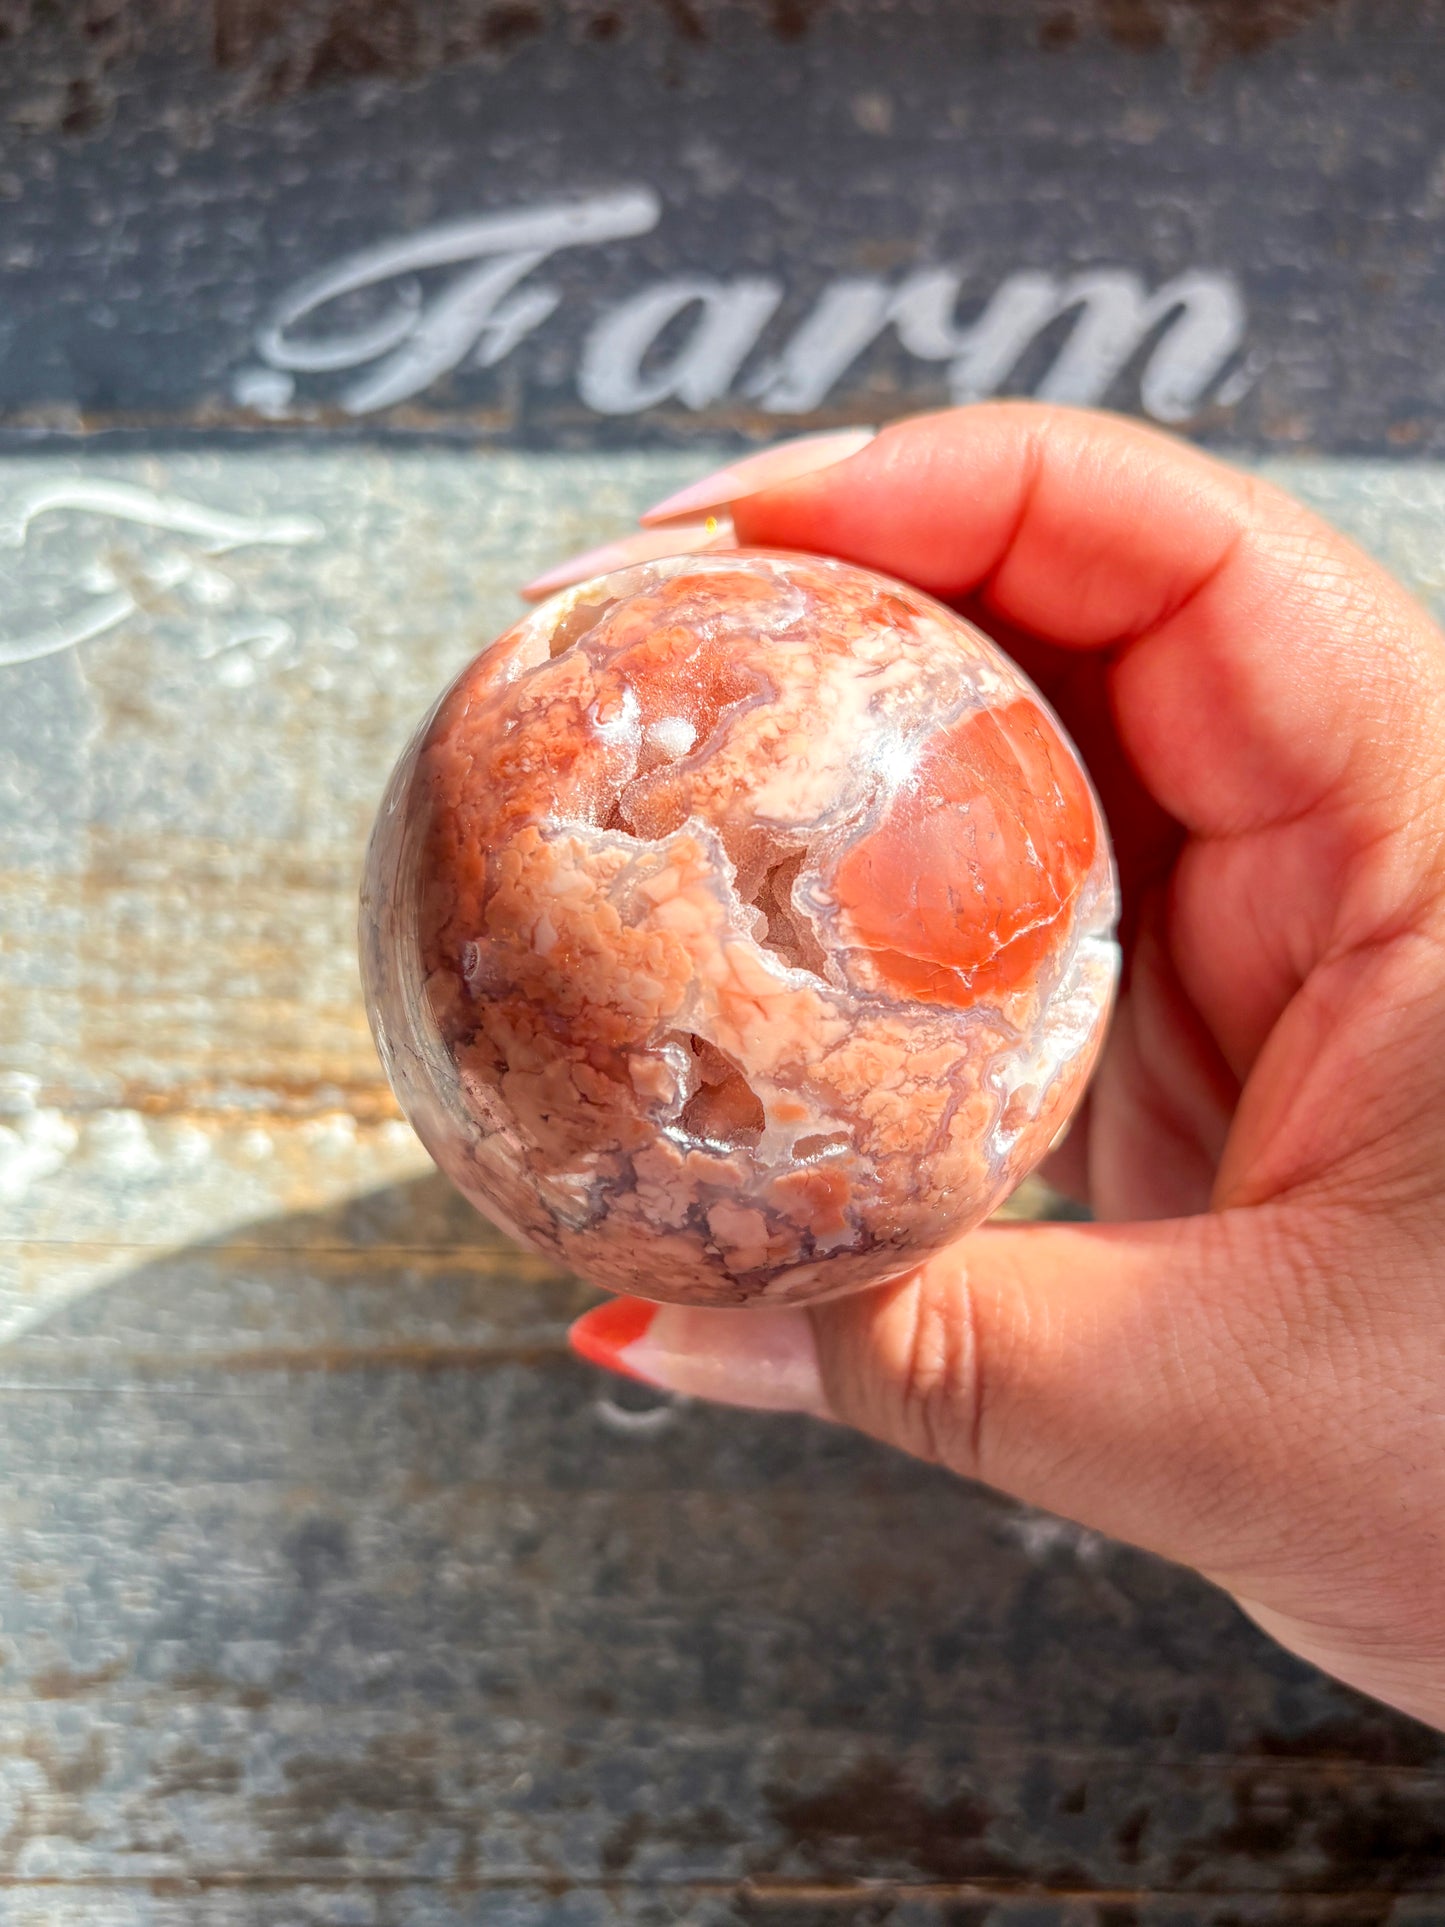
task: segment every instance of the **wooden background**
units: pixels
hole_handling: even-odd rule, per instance
[[[0,15],[0,441],[31,448],[37,436],[181,437],[271,431],[626,450],[894,414],[950,398],[950,346],[1009,298],[1008,353],[955,372],[971,390],[1037,391],[1164,414],[1217,444],[1401,455],[1445,452],[1445,4],[1438,0],[208,0],[4,0]],[[585,374],[600,325],[630,300],[704,282],[736,330],[685,382],[644,408]],[[472,223],[600,197],[627,201],[616,238],[553,247],[491,311],[510,325],[487,330]],[[1168,287],[1189,295],[1208,343],[1238,342],[1195,394],[1158,382],[1162,338],[1192,367],[1203,350],[1146,299]],[[777,381],[779,363],[827,299],[830,347],[859,325],[858,348],[811,397]],[[929,327],[859,318],[918,273],[957,277]],[[696,311],[662,327],[648,372],[685,367],[702,325]],[[293,316],[298,293],[365,257],[378,277]],[[413,360],[381,383],[383,323]],[[1237,305],[1237,327],[1217,337],[1220,301]],[[1095,324],[1085,353],[1078,304]]]
[[[330,28],[339,12],[88,8],[7,12],[0,463],[0,1922],[37,1927],[459,1927],[466,1923],[950,1927],[1222,1927],[1266,1921],[1404,1927],[1445,1920],[1445,1743],[1281,1656],[1211,1589],[1174,1569],[802,1421],[743,1417],[605,1387],[562,1347],[585,1290],[505,1245],[434,1177],[383,1088],[358,1001],[352,919],[361,847],[387,768],[436,688],[517,611],[513,586],[771,423],[719,404],[592,419],[572,393],[579,346],[538,332],[491,372],[461,367],[382,417],[226,412],[265,304],[351,248],[558,189],[664,176],[685,138],[722,138],[749,100],[713,13],[637,12],[600,39],[569,13],[453,45],[425,9],[372,9],[413,39],[404,74]],[[959,220],[991,203],[989,286],[1030,256],[1071,273],[1112,261],[1154,282],[1196,260],[1247,289],[1248,340],[1270,348],[1242,415],[1189,422],[1309,498],[1445,609],[1445,521],[1432,203],[1408,202],[1445,150],[1441,109],[1388,74],[1433,57],[1421,32],[1391,48],[1363,10],[1274,7],[1256,47],[1242,7],[1043,9],[1017,31],[999,9],[959,7],[946,69],[915,17],[867,7],[750,15],[772,87],[838,85],[896,100],[894,121],[835,154],[840,208],[811,251],[800,201],[733,177],[695,232],[737,273],[786,265],[806,304],[841,273],[838,233],[938,192],[907,99],[996,98],[990,167],[958,140]],[[681,219],[632,256],[556,272],[575,316],[689,268]],[[830,420],[927,400],[885,344],[840,385]],[[1168,177],[1184,248],[1168,259],[1119,197]],[[637,96],[570,106],[598,48],[635,61]],[[1267,152],[1271,104],[1282,173],[1245,184],[1220,128]],[[1047,381],[1067,320],[1019,368],[1018,385]],[[893,68],[854,69],[890,20]],[[283,191],[312,208],[294,232],[272,218]],[[1114,398],[1138,405],[1146,341]],[[636,102],[657,106],[647,152]]]

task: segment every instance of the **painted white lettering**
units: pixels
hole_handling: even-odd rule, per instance
[[[1007,277],[975,322],[959,328],[950,322],[962,277],[935,270],[910,277],[900,290],[893,311],[904,346],[919,356],[950,360],[950,393],[960,403],[996,393],[1028,348],[1047,327],[1073,313],[1077,317],[1054,362],[1032,392],[1041,399],[1084,405],[1101,403],[1130,360],[1159,332],[1139,380],[1145,411],[1164,421],[1179,421],[1192,414],[1244,341],[1243,302],[1231,276],[1195,271],[1172,278],[1150,294],[1139,275],[1123,270],[1094,270],[1063,278],[1030,271]]]
[[[488,339],[492,329],[511,346],[526,332],[506,324],[506,308],[498,315],[498,306],[516,284],[548,257],[541,249],[510,253],[461,275],[419,313],[409,333],[371,373],[350,385],[342,404],[353,414],[373,413],[420,393],[462,362],[475,345],[484,365],[501,358],[495,351],[495,338]],[[554,295],[544,311],[549,314],[559,298]],[[529,320],[533,310],[523,308]]]
[[[751,388],[768,412],[806,414],[817,408],[851,365],[875,341],[889,322],[893,293],[888,283],[873,277],[850,277],[833,282],[823,293],[773,363],[763,370]]]
[[[780,284],[768,279],[751,278],[723,281],[700,277],[667,281],[620,304],[595,325],[584,346],[578,376],[579,393],[586,404],[600,414],[633,414],[672,398],[697,411],[720,399],[728,391],[741,365],[783,298]],[[665,328],[693,308],[700,310],[680,348],[650,372],[644,364]]]
[[[363,250],[296,285],[257,336],[258,351],[271,368],[293,372],[329,372],[380,362],[342,395],[340,404],[351,413],[369,413],[415,395],[461,362],[479,344],[484,366],[496,361],[552,312],[560,297],[541,289],[508,303],[505,299],[525,276],[562,247],[597,244],[650,231],[660,217],[661,201],[651,190],[635,189],[521,211],[441,224],[416,235]],[[297,335],[297,328],[335,300],[398,280],[389,306],[381,316],[348,331],[319,336]],[[427,303],[414,277],[424,270],[470,262],[479,263]]]
[[[835,283],[826,290],[761,383],[761,402],[772,413],[808,413],[819,406],[844,373],[891,323],[906,351],[924,360],[948,360],[950,396],[961,403],[997,393],[1030,346],[1054,322],[1076,315],[1070,334],[1035,392],[1041,398],[1080,404],[1101,402],[1123,369],[1157,329],[1161,331],[1140,378],[1141,397],[1147,412],[1162,420],[1179,421],[1191,414],[1243,342],[1244,307],[1231,277],[1194,271],[1174,278],[1149,295],[1140,277],[1127,271],[1104,270],[1063,278],[1028,270],[1007,277],[969,325],[953,321],[963,276],[937,268],[910,275],[895,289],[879,279],[858,277]]]
[[[746,381],[742,391],[771,414],[805,416],[821,408],[858,361],[892,327],[904,352],[924,362],[946,363],[950,396],[962,402],[1000,393],[1047,339],[1060,343],[1032,392],[1043,398],[1083,404],[1102,402],[1133,363],[1139,364],[1138,393],[1144,412],[1164,421],[1185,421],[1210,397],[1225,407],[1245,392],[1257,369],[1239,358],[1247,323],[1242,296],[1231,275],[1191,268],[1151,290],[1135,271],[1112,266],[1059,275],[1031,268],[1007,275],[960,321],[965,276],[953,269],[929,266],[892,281],[878,276],[842,276],[828,284],[788,339]],[[238,370],[232,384],[237,401],[277,420],[291,414],[296,376],[358,370],[338,397],[344,410],[363,415],[397,405],[461,367],[492,368],[559,310],[560,293],[528,279],[560,248],[608,243],[650,231],[660,218],[661,199],[648,189],[631,189],[437,226],[360,251],[292,288],[256,338],[263,365]],[[773,278],[698,275],[651,283],[593,319],[582,345],[576,380],[583,403],[601,415],[628,416],[673,400],[700,412],[728,396],[783,300],[783,286]],[[356,298],[385,301],[384,311],[357,322]],[[445,267],[457,270],[437,287],[421,277]],[[325,311],[350,323],[324,331]]]
[[[0,628],[0,669],[62,653],[105,634],[143,612],[142,580],[154,590],[181,591],[192,608],[188,629],[199,638],[205,635],[207,614],[226,611],[235,594],[235,583],[199,558],[221,557],[254,545],[287,546],[314,543],[326,533],[313,515],[246,516],[178,495],[99,477],[67,476],[25,489],[0,518],[0,548],[24,552],[38,523],[48,517],[74,515],[180,537],[195,545],[194,551],[141,555],[130,553],[113,569],[106,557],[114,552],[111,531],[103,533],[95,550],[95,563],[76,579],[77,607],[58,619],[7,634]],[[263,623],[274,631],[275,619],[263,617],[249,623],[236,639],[254,642]],[[9,585],[14,602],[21,572],[17,565]],[[202,641],[201,656],[218,652]]]
[[[1236,283],[1228,276],[1195,271],[1177,276],[1146,298],[1135,276],[1134,325],[1136,341],[1168,322],[1140,377],[1140,400],[1145,411],[1159,420],[1172,423],[1186,421],[1202,403],[1216,379],[1243,345],[1246,321],[1244,304]]]
[[[1004,278],[974,322],[960,328],[954,320],[962,278],[957,272],[939,269],[921,271],[907,278],[895,297],[892,313],[905,349],[923,359],[949,361],[949,395],[959,403],[985,398],[999,391],[1027,347],[1059,313],[1059,285],[1054,277],[1037,271],[1021,271]]]

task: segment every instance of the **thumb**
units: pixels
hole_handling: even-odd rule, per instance
[[[899,1283],[808,1309],[704,1310],[617,1300],[595,1308],[573,1328],[572,1343],[588,1359],[678,1393],[760,1409],[806,1411],[838,1421],[953,1471],[1220,1576],[1250,1572],[1279,1555],[1281,1522],[1297,1483],[1304,1416],[1292,1408],[1313,1376],[1293,1359],[1295,1265],[1268,1207],[1146,1224],[996,1226],[979,1230]]]

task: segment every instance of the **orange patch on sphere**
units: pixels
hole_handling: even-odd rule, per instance
[[[1038,969],[1056,943],[1096,852],[1093,804],[1074,759],[1039,705],[1021,697],[1000,710],[976,710],[925,744],[912,779],[893,796],[877,828],[847,851],[836,872],[833,888],[852,938],[870,952],[885,980],[907,995],[959,1007],[1013,989]]]

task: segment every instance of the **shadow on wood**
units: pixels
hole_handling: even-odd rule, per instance
[[[1445,1742],[1330,1685],[1268,1646],[1221,1597],[1188,1575],[816,1424],[679,1406],[640,1426],[562,1343],[586,1290],[509,1246],[433,1177],[153,1259],[4,1349],[0,1447],[6,1465],[0,1867],[21,1922],[546,1921],[1079,1921],[1380,1920],[1396,1894],[1445,1909]]]

